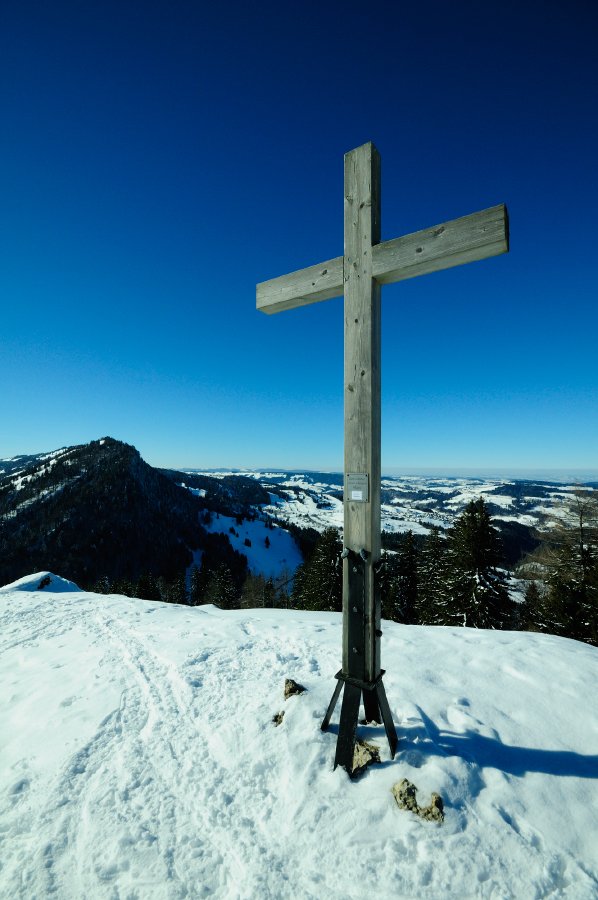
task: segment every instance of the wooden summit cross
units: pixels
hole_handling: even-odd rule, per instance
[[[359,710],[362,694],[366,721],[383,721],[393,758],[398,740],[384,689],[380,664],[381,610],[379,584],[381,548],[381,286],[386,284],[509,252],[508,215],[504,204],[381,244],[381,199],[380,156],[371,141],[344,155],[344,256],[257,285],[257,309],[270,314],[344,295],[344,483],[343,628],[342,667],[335,677],[339,679],[321,728],[326,730],[344,684],[344,692],[335,759],[352,776]]]

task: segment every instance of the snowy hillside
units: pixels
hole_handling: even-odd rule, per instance
[[[215,516],[210,524],[205,526],[209,532],[222,532],[226,534],[233,548],[246,556],[248,568],[253,572],[262,573],[267,578],[271,575],[275,577],[285,573],[290,577],[302,560],[298,546],[287,530],[275,526],[271,529],[264,527],[264,522],[259,520],[254,521],[244,520],[240,527],[234,518],[221,515],[217,519]],[[194,555],[200,558],[201,551]],[[268,538],[269,546],[265,545]],[[249,541],[249,546],[244,542]]]
[[[25,583],[0,591],[0,736],[0,896],[22,900],[161,900],[214,897],[229,900],[297,900],[498,898],[595,900],[598,896],[598,710],[594,699],[598,670],[597,649],[548,635],[401,626],[384,622],[383,653],[386,688],[401,744],[391,762],[382,728],[361,727],[361,736],[379,745],[382,762],[354,782],[333,765],[338,707],[329,732],[319,730],[340,662],[341,615],[278,610],[221,611],[211,606],[195,608],[70,591],[26,590]],[[404,777],[416,784],[422,806],[435,790],[445,799],[445,824],[425,822],[397,807],[390,788]],[[304,684],[308,692],[282,702],[286,676]],[[284,709],[283,723],[275,728],[271,718]]]
[[[411,529],[414,533],[427,534],[431,525],[449,527],[472,499],[483,496],[493,516],[505,522],[540,528],[549,526],[559,501],[572,494],[575,486],[548,482],[511,481],[506,479],[448,478],[417,476],[397,476],[382,478],[382,530],[389,532],[403,532]],[[252,477],[264,487],[277,492],[270,495],[271,504],[263,507],[264,512],[275,518],[279,517],[302,527],[311,527],[321,531],[330,526],[343,528],[343,475],[336,473],[309,473],[261,472],[244,470],[243,475]],[[232,472],[211,471],[204,473],[221,479]]]
[[[15,476],[32,466],[42,462],[46,462],[47,466],[52,466],[59,457],[68,453],[69,448],[62,448],[50,453],[43,453],[32,455],[24,455],[10,458],[0,459],[0,478],[11,475]]]

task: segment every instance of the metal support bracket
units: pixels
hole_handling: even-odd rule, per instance
[[[368,717],[368,708],[379,710],[384,724],[392,758],[394,758],[398,742],[398,738],[382,680],[385,670],[381,670],[380,674],[374,682],[367,682],[339,671],[335,676],[338,681],[321,727],[322,731],[326,731],[343,687],[344,693],[340,719],[334,768],[340,765],[353,777],[353,763],[358,721],[360,701],[362,697],[367,721],[377,720]]]

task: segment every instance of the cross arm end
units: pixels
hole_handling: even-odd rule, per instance
[[[343,295],[343,256],[332,260],[258,284],[256,288],[256,310],[271,314],[295,308]]]
[[[383,285],[502,254],[509,251],[509,220],[506,204],[500,205],[393,240],[381,243],[373,247],[373,269],[376,280]]]

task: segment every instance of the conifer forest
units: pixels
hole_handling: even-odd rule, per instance
[[[179,604],[214,604],[220,608],[283,607],[317,611],[342,610],[342,529],[329,519],[342,508],[342,476],[329,475],[258,477],[234,473],[216,474],[155,469],[143,461],[135,447],[107,438],[49,454],[6,461],[0,488],[0,582],[4,584],[36,571],[54,571],[88,590]],[[550,487],[507,483],[470,499],[456,516],[447,517],[451,493],[430,508],[434,495],[429,485],[407,500],[413,526],[393,532],[388,523],[382,533],[383,552],[379,583],[383,619],[409,624],[548,632],[598,646],[598,492],[592,486],[572,488],[553,500],[553,516],[549,524],[546,506],[536,528],[525,524]],[[260,545],[267,555],[281,528],[294,540],[301,561],[297,567],[271,571],[250,565],[252,539],[232,541],[245,523],[261,523]],[[408,494],[404,485],[394,491],[388,483],[383,486],[383,503],[396,503]],[[506,498],[519,517],[500,515]],[[325,478],[328,492],[309,492]],[[230,526],[221,530],[220,515]]]

